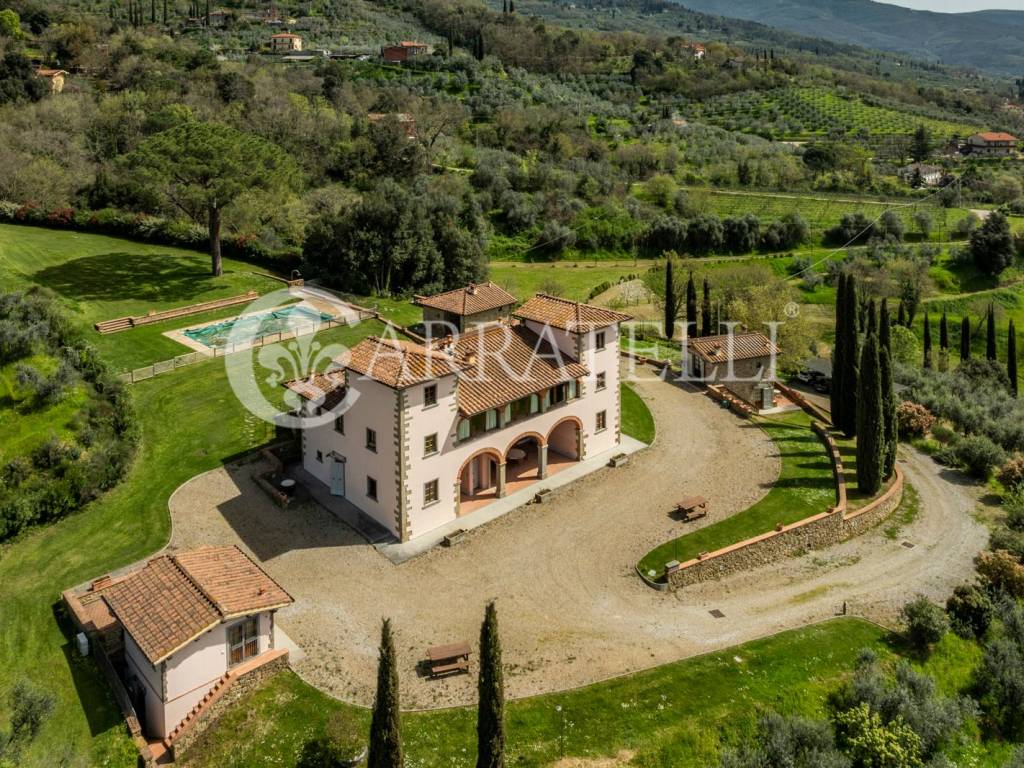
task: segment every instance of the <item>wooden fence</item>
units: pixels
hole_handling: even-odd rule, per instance
[[[348,326],[348,322],[331,319],[299,327],[293,330],[262,335],[240,343],[233,343],[224,347],[212,347],[207,351],[195,351],[139,368],[121,373],[119,378],[129,383],[135,383],[165,373],[206,360],[217,358],[303,336],[337,327]],[[358,312],[359,320],[369,319],[377,314],[362,310]]]

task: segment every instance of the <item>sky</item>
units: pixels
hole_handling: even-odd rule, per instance
[[[879,0],[881,1],[921,10],[929,10],[941,12],[965,12],[997,8],[1024,11],[1024,0]]]

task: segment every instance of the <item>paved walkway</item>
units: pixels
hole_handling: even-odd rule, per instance
[[[761,430],[733,416],[696,391],[653,379],[636,386],[654,414],[659,433],[652,447],[633,456],[626,467],[601,469],[583,481],[559,489],[549,503],[519,508],[473,531],[456,548],[437,548],[397,567],[321,507],[311,503],[283,512],[271,504],[250,479],[256,465],[221,468],[196,477],[172,496],[173,547],[234,541],[254,555],[297,601],[279,614],[279,623],[307,655],[294,666],[307,681],[338,697],[365,705],[372,702],[380,619],[393,618],[401,667],[403,704],[414,708],[474,702],[475,675],[432,681],[419,676],[416,666],[429,646],[463,640],[475,643],[486,601],[497,599],[507,667],[507,691],[515,697],[564,689],[724,647],[834,615],[845,599],[853,612],[883,620],[892,619],[903,602],[918,591],[940,599],[973,571],[972,558],[985,544],[985,530],[971,519],[972,488],[920,456],[910,455],[903,469],[922,494],[922,510],[916,521],[892,539],[881,528],[832,549],[782,561],[767,568],[671,594],[652,591],[635,576],[634,563],[651,548],[684,530],[669,514],[673,499],[696,492],[710,499],[711,515],[692,529],[738,512],[763,495],[777,477],[779,463],[772,443]]]

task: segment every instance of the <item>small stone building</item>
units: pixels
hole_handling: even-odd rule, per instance
[[[303,41],[302,37],[296,34],[288,32],[283,32],[272,35],[270,39],[270,44],[271,50],[275,53],[286,53],[299,51],[303,51]]]
[[[503,320],[508,318],[517,302],[512,294],[492,282],[480,284],[473,284],[443,293],[430,296],[414,296],[414,304],[423,309],[423,322],[429,326],[430,323],[447,323],[460,333],[482,324]]]
[[[57,94],[62,93],[65,83],[65,79],[69,73],[63,69],[43,68],[42,67],[36,70],[36,75],[49,81],[52,93]]]
[[[756,332],[745,332],[688,339],[686,350],[686,370],[689,375],[709,384],[720,385],[758,410],[766,410],[775,407],[774,391],[776,377],[775,362],[779,349],[766,335]]]

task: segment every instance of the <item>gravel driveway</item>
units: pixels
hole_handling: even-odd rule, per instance
[[[252,554],[297,600],[278,615],[279,624],[307,653],[294,667],[304,679],[337,697],[365,705],[372,702],[380,619],[393,618],[401,664],[403,705],[420,708],[474,702],[475,675],[432,681],[419,676],[416,665],[430,645],[476,639],[486,600],[498,600],[509,696],[517,697],[565,689],[734,644],[833,615],[845,599],[853,612],[885,620],[915,591],[941,598],[970,573],[972,556],[984,546],[985,532],[968,514],[975,504],[969,488],[945,478],[929,460],[912,455],[903,469],[922,495],[922,514],[893,541],[877,530],[837,547],[671,595],[653,591],[642,584],[632,567],[645,552],[684,529],[666,514],[674,501],[690,492],[708,496],[712,513],[703,525],[739,511],[762,497],[778,474],[779,461],[769,437],[694,391],[653,379],[636,385],[653,412],[658,431],[656,442],[620,469],[605,469],[557,492],[551,503],[522,508],[474,531],[453,549],[438,549],[395,567],[327,512],[312,504],[281,512],[250,480],[257,465],[228,466],[198,476],[181,487],[169,501],[173,520],[172,548],[233,541]],[[718,620],[708,613],[714,607],[726,614]]]

